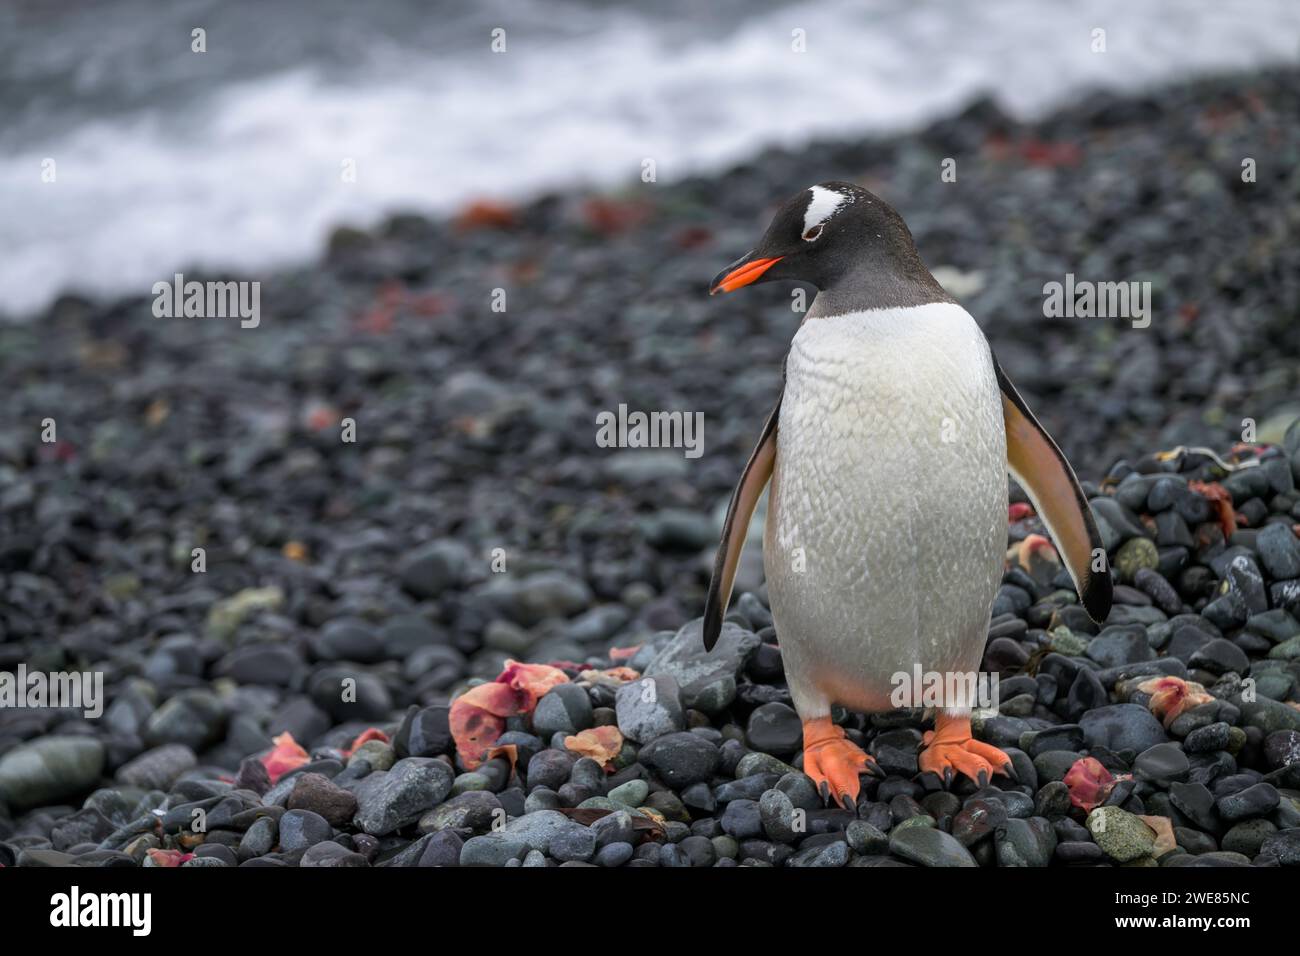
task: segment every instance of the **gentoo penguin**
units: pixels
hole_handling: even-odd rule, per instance
[[[752,511],[770,479],[771,487],[764,539],[764,562],[770,603],[791,695],[803,725],[804,769],[825,797],[851,808],[860,790],[859,774],[878,769],[830,718],[833,704],[871,713],[889,710],[898,675],[912,675],[916,666],[945,680],[978,672],[1006,551],[1009,472],[1023,486],[1059,549],[1085,610],[1098,623],[1108,617],[1112,596],[1111,577],[1095,521],[1069,463],[1000,369],[978,325],[928,271],[901,216],[883,200],[852,183],[826,182],[800,192],[781,207],[758,246],[714,278],[710,294],[773,279],[803,280],[819,290],[790,345],[781,393],[730,501],[705,610],[703,637],[710,650],[718,638]],[[943,699],[932,730],[924,734],[919,766],[950,784],[955,771],[982,783],[1012,767],[1005,752],[972,738],[969,699]]]

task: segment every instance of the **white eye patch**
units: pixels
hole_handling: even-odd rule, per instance
[[[809,191],[811,196],[804,218],[804,235],[813,232],[812,240],[820,235],[820,227],[843,205],[853,200],[852,195],[819,186],[812,186]]]

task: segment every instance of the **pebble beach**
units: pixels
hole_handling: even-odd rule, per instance
[[[0,865],[104,867],[1300,866],[1300,382],[1300,71],[1275,70],[1186,82],[1140,95],[1090,94],[1034,123],[1015,122],[985,100],[913,134],[767,150],[726,173],[507,203],[485,196],[445,219],[396,214],[374,230],[337,227],[317,262],[265,276],[186,274],[187,278],[260,280],[261,319],[155,317],[148,293],[108,303],[65,295],[32,321],[0,321],[0,670],[102,674],[103,715],[43,706],[0,706]],[[1096,515],[1118,587],[1109,620],[1089,621],[1022,490],[1009,487],[1007,569],[994,604],[983,668],[999,677],[998,706],[975,713],[975,737],[1006,750],[1017,774],[944,786],[916,763],[931,716],[918,709],[834,717],[879,763],[853,810],[825,806],[801,768],[802,739],[768,606],[756,524],[718,647],[704,652],[700,618],[727,499],[780,387],[782,359],[800,319],[786,283],[710,300],[708,280],[754,244],[775,205],[812,182],[851,179],[884,196],[904,215],[929,266],[983,327],[1001,364],[1075,467]],[[1066,277],[1151,282],[1151,323],[1044,316],[1044,285]],[[621,408],[702,414],[701,451],[603,447],[598,422]]]

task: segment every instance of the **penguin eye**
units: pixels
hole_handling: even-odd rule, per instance
[[[823,226],[821,223],[810,228],[803,233],[802,238],[806,241],[814,241],[822,234]]]

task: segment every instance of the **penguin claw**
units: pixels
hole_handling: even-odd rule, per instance
[[[1010,760],[1004,752],[994,746],[972,739],[969,718],[954,718],[941,713],[936,721],[936,729],[923,735],[924,749],[917,760],[921,772],[933,772],[943,780],[945,788],[950,788],[956,774],[967,776],[982,788],[988,786],[995,773],[1001,772],[1016,780]]]
[[[860,774],[883,775],[872,758],[859,747],[846,738],[843,729],[831,723],[828,717],[804,722],[804,772],[813,780],[824,803],[833,803],[851,811],[855,809],[857,797],[861,791]]]

